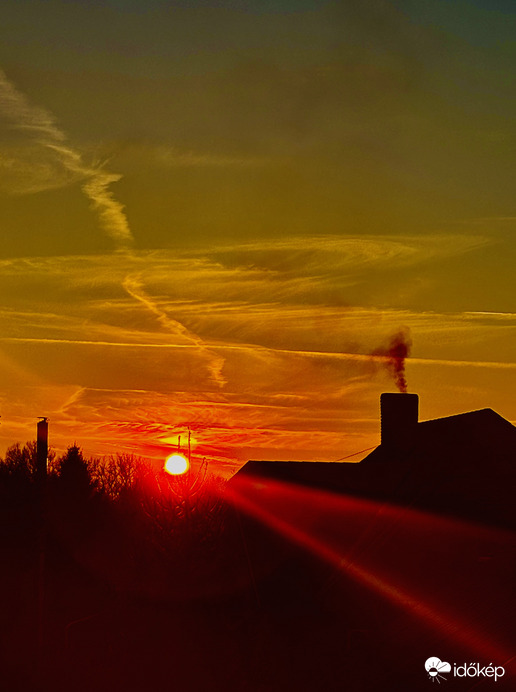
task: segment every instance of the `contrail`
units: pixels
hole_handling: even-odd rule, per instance
[[[83,162],[81,153],[66,144],[66,134],[58,128],[53,115],[44,109],[32,105],[28,100],[7,78],[4,72],[0,69],[0,111],[5,118],[13,123],[14,127],[27,133],[35,143],[54,154],[64,169],[76,179],[82,181],[82,190],[90,200],[94,209],[98,212],[102,228],[115,243],[117,251],[127,250],[133,245],[133,238],[124,211],[123,205],[114,198],[109,186],[120,179],[121,175],[109,172],[103,169],[102,165],[90,166]]]
[[[155,343],[145,342],[129,342],[98,340],[36,337],[22,337],[0,336],[0,342],[13,343],[31,343],[79,345],[85,345],[93,347],[102,346],[108,346],[124,348],[159,349],[171,350],[178,349],[193,349],[202,347],[213,353],[213,351],[258,353],[263,354],[279,354],[301,358],[309,358],[364,362],[370,362],[374,360],[380,363],[385,363],[389,356],[374,356],[365,354],[281,349],[245,344],[230,344],[214,342],[204,342],[197,337],[198,341],[185,344]],[[450,367],[512,370],[516,369],[516,362],[484,361],[467,361],[431,358],[411,358],[411,363],[424,366],[443,366]]]
[[[18,129],[27,133],[32,141],[54,155],[67,172],[72,174],[73,179],[81,181],[83,191],[90,200],[99,217],[102,228],[114,242],[117,250],[128,252],[132,250],[133,238],[122,204],[116,200],[109,188],[111,184],[121,179],[121,175],[107,171],[101,165],[91,166],[84,163],[81,153],[68,145],[66,135],[56,124],[54,116],[44,109],[34,106],[7,78],[4,72],[0,69],[0,113]],[[209,349],[201,338],[191,332],[179,322],[170,318],[143,289],[139,276],[127,275],[122,284],[125,291],[156,316],[160,324],[171,333],[185,338],[189,345],[199,349],[206,358],[212,379],[220,386],[224,386],[226,382],[221,373],[226,360]]]
[[[143,289],[139,275],[127,275],[123,282],[123,287],[127,293],[144,306],[157,317],[158,322],[166,329],[173,334],[178,335],[184,338],[192,345],[198,348],[208,360],[210,373],[214,382],[221,386],[225,385],[226,381],[222,375],[222,371],[225,361],[223,357],[210,350],[204,341],[198,336],[189,330],[180,322],[169,317],[164,310],[161,309]]]

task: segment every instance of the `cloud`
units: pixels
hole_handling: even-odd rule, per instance
[[[510,312],[477,311],[467,311],[463,313],[469,318],[487,321],[510,321],[508,322],[516,321],[516,313]]]
[[[244,266],[287,274],[319,274],[323,269],[326,274],[334,275],[346,270],[351,278],[371,269],[399,269],[463,254],[490,244],[491,240],[485,236],[460,234],[430,234],[425,236],[335,235],[293,236],[214,248],[207,253],[209,257],[231,266]]]
[[[354,235],[350,234],[328,235],[287,235],[281,238],[266,238],[258,241],[227,244],[214,242],[206,247],[199,247],[194,250],[161,250],[139,251],[113,262],[107,257],[100,256],[54,257],[46,260],[49,269],[55,264],[84,261],[107,267],[121,277],[124,272],[137,270],[147,278],[158,277],[173,282],[175,276],[181,274],[182,279],[196,276],[199,271],[210,274],[214,278],[245,276],[248,281],[280,278],[284,281],[305,276],[311,281],[324,275],[333,277],[344,274],[344,278],[353,281],[371,270],[393,270],[410,267],[467,254],[491,244],[492,239],[484,235],[460,234],[430,234],[423,236]],[[34,261],[38,267],[45,258],[26,258],[1,260],[0,266],[7,271],[14,271]]]
[[[126,439],[131,442],[138,439],[149,446],[150,456],[162,459],[177,443],[178,435],[184,436],[188,427],[194,430],[195,443],[193,450],[195,455],[228,460],[247,460],[251,448],[266,455],[279,448],[287,452],[299,447],[307,430],[311,430],[311,444],[305,446],[304,454],[316,458],[322,448],[338,448],[340,435],[329,415],[319,410],[309,417],[304,406],[298,409],[265,403],[240,401],[237,395],[221,398],[206,396],[202,393],[180,392],[170,396],[158,392],[137,390],[85,388],[72,397],[62,411],[70,423],[75,420],[87,428],[91,435],[98,435],[100,439]]]
[[[197,349],[212,369],[214,380],[220,382],[223,353],[215,347],[246,346],[291,350],[369,353],[401,324],[407,324],[416,335],[416,356],[426,351],[431,357],[464,360],[465,344],[472,344],[479,334],[493,336],[503,328],[511,329],[510,319],[498,320],[488,329],[487,319],[465,312],[445,313],[438,310],[402,309],[389,301],[389,285],[382,289],[382,305],[356,301],[367,296],[366,287],[376,284],[383,286],[382,272],[397,271],[402,264],[409,273],[406,278],[397,276],[396,287],[413,288],[412,272],[422,264],[435,262],[438,271],[440,259],[482,247],[484,239],[454,237],[449,239],[438,236],[426,239],[371,237],[361,243],[355,238],[297,238],[244,245],[222,246],[182,254],[166,250],[119,255],[13,259],[0,262],[0,291],[9,293],[10,310],[0,314],[4,336],[25,336],[29,324],[46,338],[115,343],[189,345]],[[510,357],[507,338],[495,350]],[[486,351],[479,361],[499,360]],[[40,303],[41,286],[45,287],[45,307]],[[290,261],[297,248],[299,261]],[[430,292],[435,304],[435,291]]]
[[[428,237],[424,238],[371,236],[360,243],[355,237],[292,238],[261,243],[221,245],[180,252],[165,250],[98,256],[20,258],[0,261],[0,292],[9,296],[9,305],[0,310],[0,345],[13,378],[17,365],[21,376],[11,383],[3,415],[22,416],[23,402],[35,400],[27,388],[33,375],[41,372],[55,392],[50,414],[56,438],[67,442],[78,437],[96,454],[122,447],[158,459],[170,448],[170,439],[187,425],[198,432],[206,455],[219,459],[276,458],[336,459],[373,445],[377,438],[377,399],[387,380],[368,354],[402,324],[411,327],[415,353],[407,362],[411,387],[429,401],[435,388],[453,398],[454,405],[431,413],[438,416],[475,406],[492,405],[505,414],[505,400],[492,401],[493,382],[511,382],[516,374],[513,319],[475,313],[409,309],[331,300],[332,286],[353,286],[404,266],[410,278],[433,261],[440,272],[440,259],[483,247],[483,239]],[[299,251],[299,261],[289,262],[290,253]]]
[[[57,189],[71,185],[81,180],[81,177],[66,168],[58,156],[51,152],[42,151],[39,144],[23,142],[17,145],[2,143],[2,153],[0,157],[0,189],[8,194],[15,195],[33,194],[49,190]]]
[[[66,134],[59,129],[53,116],[45,110],[32,105],[24,95],[9,81],[4,73],[0,70],[0,114],[22,137],[18,150],[11,148],[7,157],[0,158],[0,170],[8,175],[9,181],[4,189],[20,193],[31,193],[60,187],[80,181],[84,192],[99,215],[102,228],[114,242],[117,249],[121,250],[131,247],[133,240],[125,214],[123,205],[116,200],[110,189],[111,184],[119,180],[121,176],[106,171],[102,164],[89,165],[84,162],[81,154],[66,143]],[[10,176],[14,172],[14,180]]]

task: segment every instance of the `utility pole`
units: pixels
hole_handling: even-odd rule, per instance
[[[37,598],[37,637],[36,668],[38,677],[42,675],[43,653],[45,626],[45,574],[46,530],[46,507],[45,509],[48,448],[48,417],[40,417],[37,427],[36,470],[36,480],[38,488],[39,519],[38,534]]]
[[[188,429],[188,473],[190,476],[191,460],[191,432],[189,428]]]
[[[37,466],[36,470],[38,482],[43,486],[47,475],[48,441],[48,417],[40,417],[37,424]]]

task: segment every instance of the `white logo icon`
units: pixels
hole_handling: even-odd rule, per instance
[[[426,660],[425,664],[425,668],[428,673],[429,678],[434,682],[436,681],[440,684],[440,679],[446,680],[442,673],[451,673],[451,667],[450,663],[446,662],[442,662],[439,658],[431,657]]]

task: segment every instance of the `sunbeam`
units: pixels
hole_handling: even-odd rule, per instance
[[[473,576],[467,573],[469,562],[488,550],[494,558],[505,555],[515,541],[514,535],[507,531],[489,528],[392,505],[300,487],[290,484],[260,479],[240,478],[229,484],[229,497],[235,507],[336,568],[346,575],[408,613],[423,624],[472,651],[494,660],[508,660],[512,655],[492,623],[474,627],[467,608],[478,599]],[[485,581],[482,585],[486,602],[498,602],[504,593],[510,597],[510,585],[499,584],[500,592],[486,593],[488,585],[494,586],[499,575],[495,572],[492,585]],[[462,593],[457,594],[455,581],[447,582],[451,573],[465,578]],[[432,561],[434,568],[428,574],[427,561]],[[472,576],[473,583],[467,583],[468,576]],[[433,600],[428,599],[428,592],[433,594]]]

